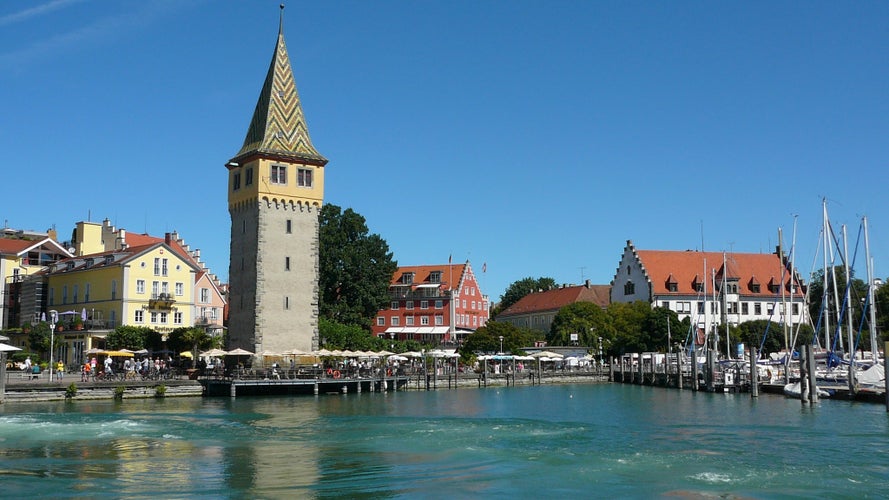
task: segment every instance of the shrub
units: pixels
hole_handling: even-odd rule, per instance
[[[167,387],[163,384],[161,384],[155,387],[155,397],[157,398],[161,398],[165,397],[165,393],[167,389]]]
[[[65,393],[65,397],[66,399],[70,399],[75,397],[77,393],[77,388],[76,384],[72,382],[66,389]]]
[[[121,400],[122,400],[125,392],[125,387],[123,386],[116,386],[114,390],[114,399]]]

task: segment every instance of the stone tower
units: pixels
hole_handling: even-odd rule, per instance
[[[228,163],[228,202],[231,219],[229,316],[228,347],[245,349],[259,355],[265,351],[280,352],[293,349],[308,350],[318,349],[318,280],[319,215],[323,200],[325,158],[317,152],[311,142],[284,40],[283,5],[274,53],[243,146]]]

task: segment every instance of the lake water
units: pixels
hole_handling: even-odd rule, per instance
[[[4,498],[54,497],[87,498],[319,498],[342,497],[426,498],[527,497],[641,498],[664,497],[709,498],[889,498],[889,418],[883,405],[825,400],[811,408],[784,397],[712,394],[615,384],[589,384],[288,397],[140,400],[0,405],[0,491]]]

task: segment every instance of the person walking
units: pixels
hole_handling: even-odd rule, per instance
[[[58,382],[63,380],[65,366],[62,360],[59,360],[56,365],[56,374]]]

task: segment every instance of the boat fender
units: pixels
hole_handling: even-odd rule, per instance
[[[341,378],[341,374],[339,370],[333,372],[333,378],[337,379]]]

